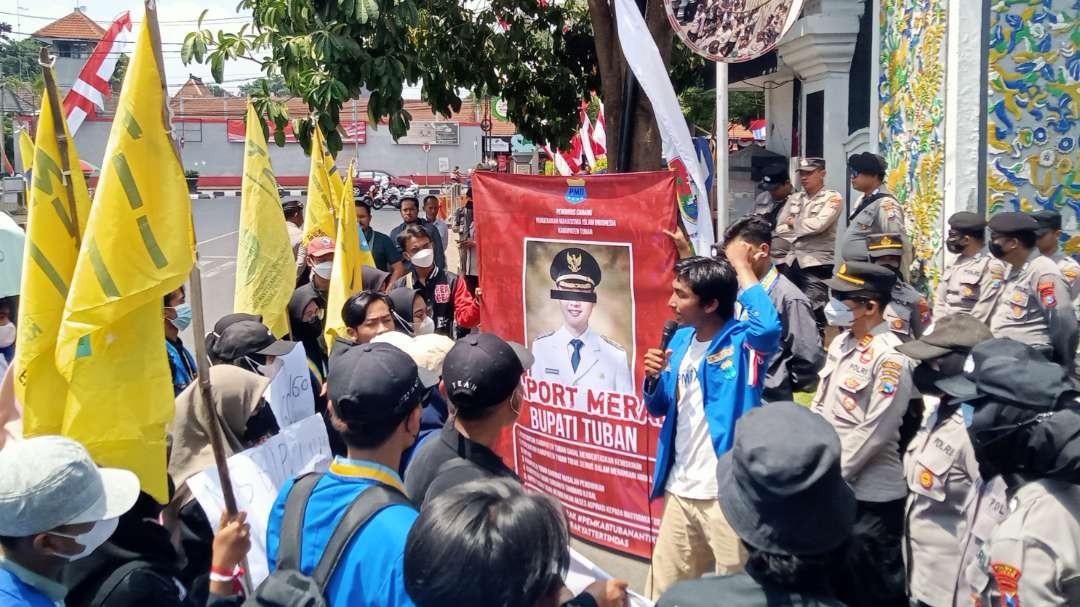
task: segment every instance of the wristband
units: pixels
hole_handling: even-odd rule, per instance
[[[224,575],[211,571],[209,575],[209,581],[214,582],[226,583],[230,583],[234,581],[235,577],[234,575]]]
[[[217,582],[229,582],[237,578],[241,574],[241,570],[237,566],[230,570],[214,566],[211,566],[210,571],[210,580]]]

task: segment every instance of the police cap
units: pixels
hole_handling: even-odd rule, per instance
[[[976,213],[966,211],[962,211],[956,213],[949,217],[948,222],[950,227],[962,232],[984,232],[987,225],[985,218],[981,215]]]
[[[299,200],[295,199],[288,199],[282,202],[282,208],[283,212],[287,215],[292,213],[298,211],[302,210],[302,204]]]
[[[826,280],[825,283],[831,290],[843,293],[863,293],[883,295],[891,293],[897,278],[895,272],[888,268],[870,263],[868,262],[844,262],[835,272],[833,278]]]
[[[849,168],[854,172],[861,174],[868,174],[884,176],[887,166],[884,158],[878,155],[868,152],[863,152],[849,157],[848,162]]]
[[[1059,212],[1049,209],[1041,209],[1030,214],[1038,225],[1038,234],[1041,235],[1048,232],[1062,229],[1062,218]]]
[[[991,231],[998,234],[1009,235],[1027,232],[1034,233],[1039,229],[1039,224],[1033,217],[1025,213],[1019,212],[1008,212],[1004,213],[998,213],[991,218],[988,224]]]
[[[571,247],[559,251],[555,256],[550,267],[550,276],[556,287],[549,292],[552,299],[596,302],[595,288],[601,282],[601,270],[595,258],[588,252],[579,248]]]
[[[806,158],[802,158],[798,167],[796,171],[803,172],[821,170],[826,170],[826,163],[823,158],[815,157],[808,157]]]
[[[765,167],[762,171],[762,177],[758,186],[760,190],[772,191],[790,180],[788,172],[787,166],[782,164],[773,164]]]
[[[867,250],[868,254],[871,259],[879,257],[890,256],[903,256],[903,244],[902,235],[898,233],[869,234],[867,241]]]

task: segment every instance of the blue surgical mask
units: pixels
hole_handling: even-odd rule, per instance
[[[963,417],[965,427],[970,427],[972,423],[974,412],[974,407],[970,404],[965,402],[961,403],[960,407]]]
[[[171,324],[176,328],[181,331],[185,330],[192,323],[192,309],[190,303],[184,303],[172,308],[176,314],[176,318],[173,319],[169,319]]]

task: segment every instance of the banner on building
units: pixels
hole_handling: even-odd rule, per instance
[[[414,120],[410,122],[406,135],[398,139],[396,143],[406,145],[446,145],[455,146],[459,144],[459,124],[455,122],[423,121]]]
[[[649,557],[663,506],[648,499],[660,420],[648,417],[641,395],[643,352],[658,342],[664,320],[671,316],[667,304],[676,254],[673,244],[660,228],[673,230],[676,224],[676,177],[672,171],[570,178],[478,172],[473,179],[483,295],[481,312],[483,329],[528,346],[536,360],[524,382],[525,398],[517,423],[504,438],[500,453],[529,488],[551,494],[564,503],[574,535],[628,554]]]
[[[347,121],[343,120],[339,122],[340,130],[343,131],[342,142],[348,144],[366,144],[366,121]],[[227,141],[231,143],[244,143],[246,135],[246,125],[244,119],[228,119],[226,123],[227,131]],[[298,143],[290,122],[285,127],[286,144]],[[270,138],[274,132],[273,125],[270,125]]]

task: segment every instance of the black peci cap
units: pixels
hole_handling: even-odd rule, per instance
[[[419,405],[425,388],[437,384],[437,378],[429,371],[418,368],[412,358],[402,350],[387,343],[369,343],[346,348],[331,359],[327,379],[327,398],[333,403],[338,417],[345,421],[374,421],[397,417]]]
[[[460,409],[480,410],[499,404],[511,395],[520,382],[522,373],[533,365],[534,359],[531,353],[523,346],[514,342],[508,342],[491,333],[474,333],[461,338],[447,354],[443,362],[442,377],[450,402]]]
[[[956,213],[949,217],[948,222],[949,226],[957,230],[964,232],[983,232],[988,224],[982,215],[975,213],[966,211],[962,211]]]
[[[282,202],[282,209],[285,214],[288,214],[293,212],[302,210],[302,203],[297,199],[287,199]]]
[[[835,272],[833,278],[824,281],[831,290],[843,293],[853,293],[862,292],[883,295],[891,293],[897,279],[895,271],[869,262],[844,262]]]
[[[1020,212],[1008,212],[995,214],[988,222],[988,226],[992,232],[1004,235],[1008,235],[1027,232],[1036,233],[1039,228],[1038,222],[1030,215]]]
[[[762,177],[758,187],[760,190],[771,191],[781,186],[790,180],[787,166],[782,164],[772,164],[765,167],[762,171]]]
[[[856,172],[863,174],[884,175],[887,169],[887,165],[885,159],[881,156],[868,152],[861,153],[852,155],[848,160],[848,164],[849,168]]]
[[[562,250],[554,256],[550,268],[550,276],[556,287],[549,292],[552,299],[597,302],[595,288],[600,283],[602,274],[598,262],[589,252],[579,248],[571,247]]]

